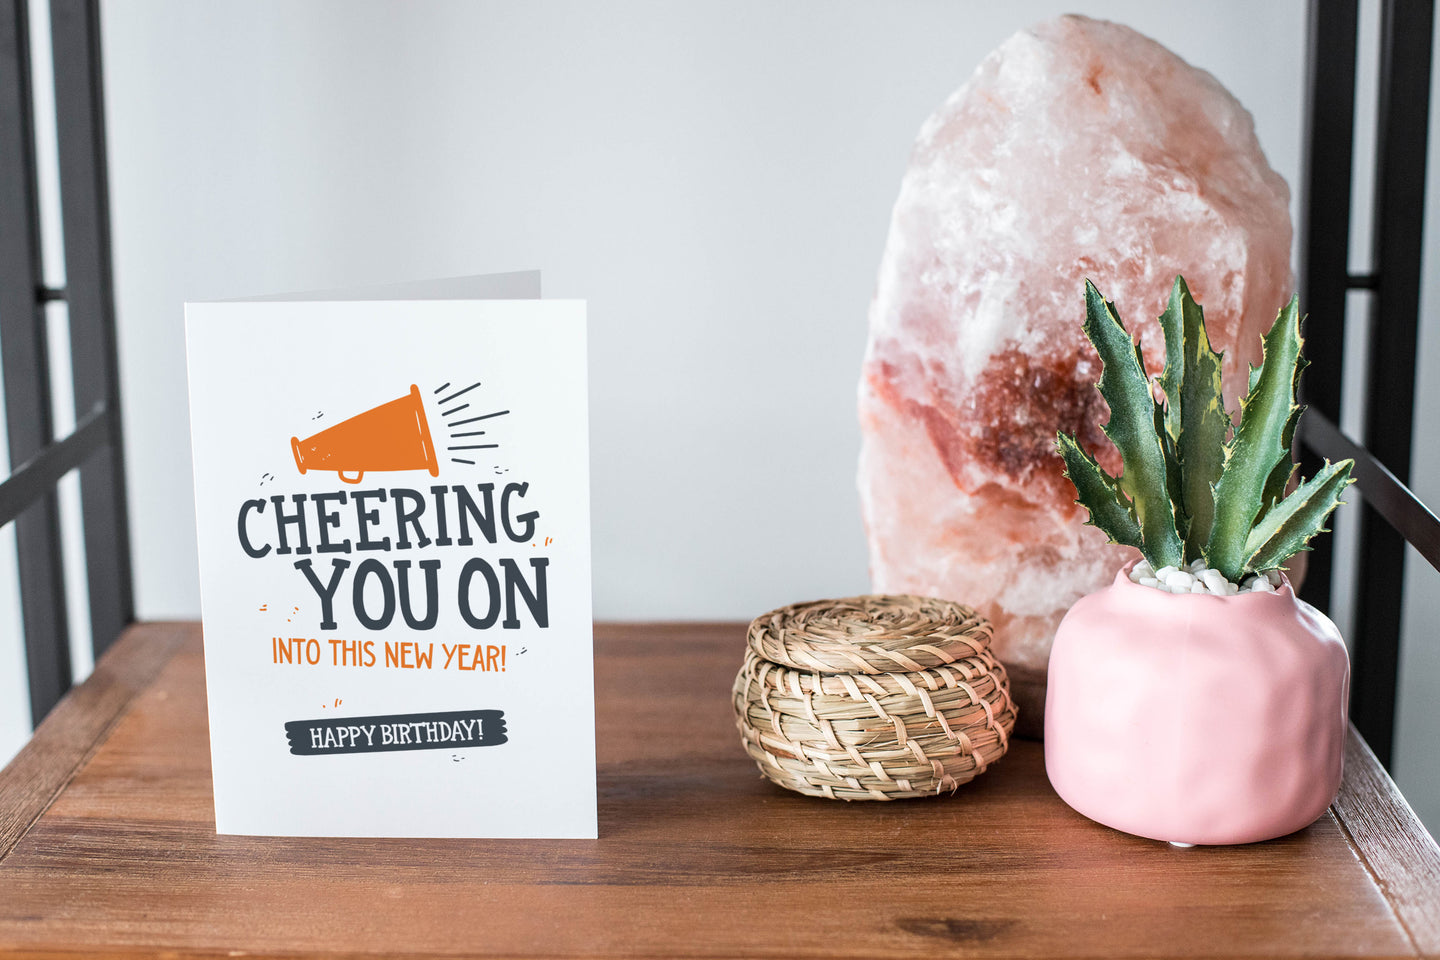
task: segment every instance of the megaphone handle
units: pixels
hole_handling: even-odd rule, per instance
[[[352,484],[356,484],[360,483],[363,477],[363,471],[354,471],[355,475],[353,478],[346,476],[346,471],[340,470],[338,473],[339,478],[344,482]]]

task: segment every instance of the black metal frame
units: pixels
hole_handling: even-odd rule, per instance
[[[27,8],[25,0],[0,0],[0,362],[3,368],[11,476],[0,484],[0,526],[15,520],[32,717],[37,724],[71,685],[68,626],[59,532],[57,483],[70,470],[79,468],[92,640],[97,657],[134,618],[119,401],[100,49],[98,0],[50,0],[66,285],[63,291],[44,287],[39,223]],[[50,370],[46,336],[45,303],[62,299],[68,306],[76,429],[64,439],[53,436]]]
[[[1302,469],[1310,476],[1323,459],[1355,458],[1361,505],[1352,664],[1352,720],[1385,765],[1391,760],[1400,643],[1406,541],[1440,569],[1440,521],[1407,487],[1411,465],[1431,71],[1433,0],[1382,0],[1377,146],[1371,273],[1348,274],[1358,0],[1310,0],[1304,191],[1302,199],[1300,298],[1308,313],[1305,399],[1310,408],[1301,423]],[[1367,290],[1373,298],[1368,336],[1363,446],[1338,430],[1345,359],[1346,295],[1349,290]],[[1312,554],[1305,597],[1324,610],[1330,605],[1333,567],[1331,542],[1323,537]]]

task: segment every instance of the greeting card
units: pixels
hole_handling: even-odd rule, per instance
[[[204,639],[217,829],[220,833],[321,836],[596,837],[585,315],[584,302],[540,300],[538,274],[512,274],[356,291],[187,304],[186,321]]]

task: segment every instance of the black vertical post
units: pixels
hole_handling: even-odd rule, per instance
[[[1385,0],[1382,8],[1377,173],[1373,246],[1376,278],[1368,364],[1369,400],[1365,414],[1365,446],[1404,483],[1409,483],[1415,390],[1415,363],[1421,277],[1433,19],[1432,0]],[[1382,763],[1389,765],[1392,746],[1404,580],[1405,540],[1367,503],[1362,508],[1352,689],[1352,718]]]
[[[40,295],[43,281],[36,182],[26,0],[0,0],[0,350],[3,366],[9,453],[12,469],[41,452],[53,439],[45,318]],[[16,518],[19,575],[32,716],[37,724],[72,684],[56,494],[50,489]]]
[[[1303,193],[1300,205],[1299,305],[1307,313],[1305,353],[1311,364],[1302,383],[1304,401],[1336,424],[1340,421],[1352,180],[1358,0],[1309,0],[1304,167],[1302,174]],[[1331,602],[1334,551],[1329,537],[1316,539],[1303,588],[1305,599],[1326,612]],[[1322,464],[1320,456],[1302,448],[1302,476],[1313,476]]]
[[[51,0],[51,20],[63,225],[76,418],[102,406],[107,411],[108,443],[79,468],[93,642],[97,657],[133,619],[131,570],[119,398],[119,384],[113,290],[98,0]]]

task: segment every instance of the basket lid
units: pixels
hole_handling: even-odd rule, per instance
[[[841,599],[812,601],[779,608],[754,619],[749,626],[748,645],[760,658],[794,668],[819,672],[872,674],[916,671],[951,663],[984,653],[989,647],[992,629],[988,620],[971,608],[957,602],[907,595],[863,595]]]

